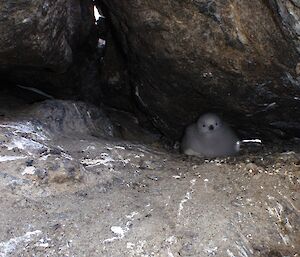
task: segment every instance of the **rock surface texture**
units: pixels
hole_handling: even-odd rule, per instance
[[[83,94],[91,96],[99,90],[97,79],[97,56],[95,52],[97,44],[97,36],[95,32],[95,20],[93,14],[93,6],[91,1],[66,1],[62,0],[56,1],[34,1],[15,0],[11,1],[1,1],[0,6],[0,80],[2,88],[4,79],[13,84],[19,84],[23,86],[40,88],[54,95],[67,97],[72,94]],[[83,86],[86,88],[82,91]]]
[[[200,257],[213,256],[221,257],[246,256],[251,257],[298,256],[300,252],[300,200],[299,195],[300,155],[290,150],[283,152],[272,149],[263,150],[258,154],[248,154],[233,158],[208,160],[185,157],[167,152],[160,148],[111,138],[111,125],[101,110],[94,121],[91,108],[77,102],[48,101],[39,105],[7,109],[1,100],[0,110],[0,256],[101,256],[105,257],[186,256]],[[97,138],[93,137],[93,121],[96,125],[100,120],[102,125]]]
[[[256,135],[300,136],[299,32],[299,1],[265,0],[172,0],[98,0],[92,1],[66,0],[9,0],[0,2],[0,256],[35,256],[174,257],[190,256],[245,257],[297,257],[300,253],[300,144],[289,145],[288,140],[282,144],[254,146],[243,145],[240,156],[218,159],[206,159],[180,155],[173,149],[167,152],[159,140],[161,133],[153,134],[140,128],[140,124],[146,126],[148,117],[161,132],[174,140],[180,137],[184,127],[204,112],[211,111],[219,113],[242,133]],[[104,51],[96,46],[101,44],[93,16],[93,2],[101,7],[109,22],[107,58],[113,57],[102,62],[102,76],[98,72],[98,58]],[[91,100],[106,98],[103,102],[114,108],[100,108],[74,100],[54,100],[55,96],[67,99],[69,95]],[[37,103],[32,95],[50,99]],[[140,119],[132,116],[128,111],[136,111]],[[103,85],[104,94],[100,93],[99,82]]]
[[[179,139],[185,126],[195,120],[202,112],[213,111],[222,115],[242,132],[247,131],[248,136],[258,134],[269,136],[275,134],[279,136],[300,136],[300,118],[299,48],[299,1],[263,0],[233,0],[229,1],[199,0],[177,0],[173,1],[159,0],[140,1],[136,0],[97,0],[110,22],[115,36],[125,55],[131,79],[132,90],[141,109],[152,118],[152,122],[166,135]]]

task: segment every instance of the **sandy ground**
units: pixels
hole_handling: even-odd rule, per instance
[[[279,256],[300,256],[300,155],[297,149],[280,150],[276,147],[266,147],[232,158],[207,160],[198,158],[189,158],[163,149],[157,146],[131,142],[109,137],[112,126],[106,117],[100,117],[97,124],[91,118],[91,112],[88,107],[75,103],[49,103],[16,109],[0,108],[0,251],[0,256],[144,256],[160,256],[164,257],[195,256],[247,257],[254,256],[278,257]]]

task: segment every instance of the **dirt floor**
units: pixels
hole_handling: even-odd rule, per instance
[[[134,256],[160,256],[164,257],[195,256],[245,257],[256,256],[276,257],[291,256],[300,256],[300,152],[294,145],[285,149],[275,146],[246,149],[239,156],[230,158],[209,160],[187,157],[165,150],[157,144],[148,145],[126,141],[110,137],[113,132],[113,125],[103,113],[95,119],[91,114],[97,112],[82,104],[73,102],[50,101],[32,106],[9,106],[5,103],[0,108],[0,256],[105,256],[109,257]]]

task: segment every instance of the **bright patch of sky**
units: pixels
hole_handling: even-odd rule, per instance
[[[100,17],[103,17],[99,12],[96,6],[94,6],[94,16],[96,21],[98,21]]]

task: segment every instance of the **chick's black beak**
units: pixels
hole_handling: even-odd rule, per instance
[[[213,125],[209,125],[209,130],[213,130],[214,128],[214,126]]]

